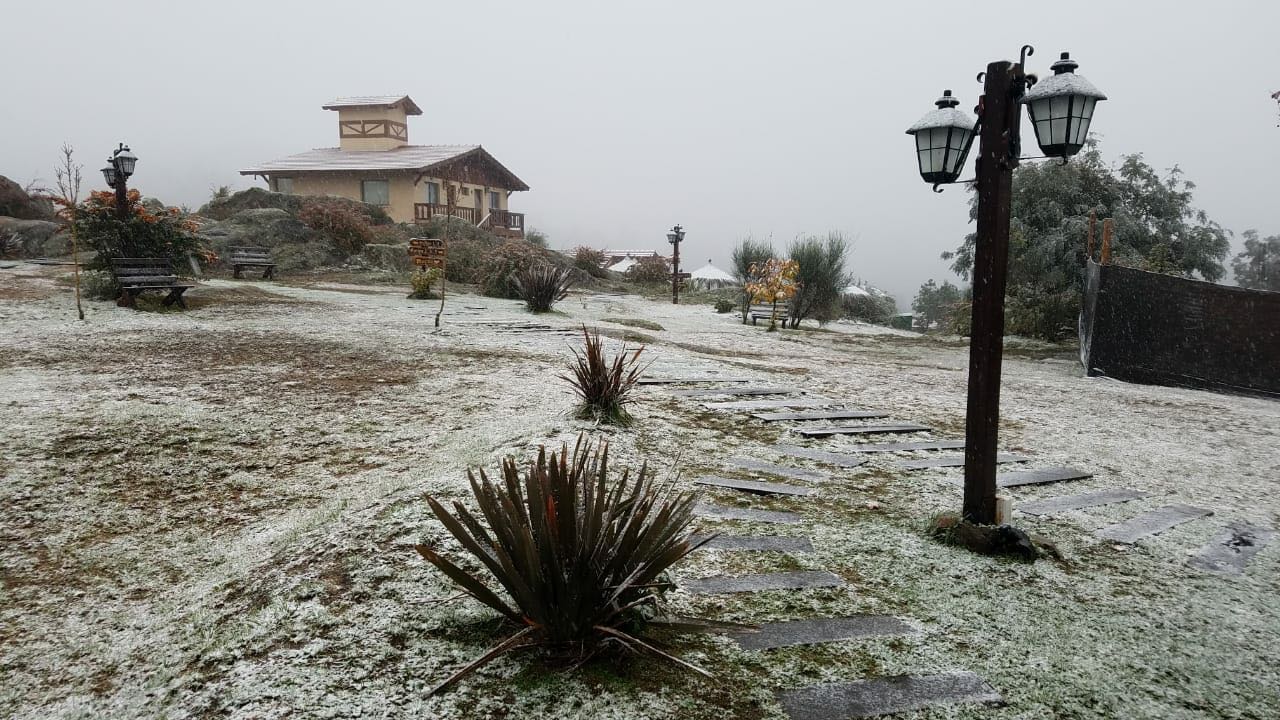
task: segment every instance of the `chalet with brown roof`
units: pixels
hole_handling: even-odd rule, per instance
[[[317,149],[278,159],[239,171],[241,175],[263,177],[274,192],[304,195],[334,195],[381,206],[398,222],[423,222],[449,213],[449,198],[453,195],[452,215],[502,236],[519,237],[524,235],[524,214],[509,211],[508,201],[513,192],[529,190],[528,186],[480,146],[452,145],[409,145],[407,117],[423,113],[409,96],[367,96],[340,98],[321,107],[338,113],[339,147]]]

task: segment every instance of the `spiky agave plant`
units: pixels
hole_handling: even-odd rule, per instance
[[[665,625],[677,630],[706,629],[706,625],[643,619],[653,615],[662,588],[661,575],[709,538],[693,542],[691,526],[695,495],[657,484],[644,464],[634,479],[626,469],[617,480],[608,478],[608,442],[593,451],[592,443],[580,435],[570,458],[566,444],[558,455],[542,448],[522,478],[514,458],[503,459],[501,482],[492,482],[483,471],[468,474],[480,516],[455,501],[452,513],[432,497],[426,497],[432,511],[456,539],[489,570],[501,591],[424,545],[415,546],[420,554],[475,598],[522,628],[436,687],[429,694],[435,694],[504,653],[531,646],[545,647],[581,660],[591,656],[604,642],[615,642],[633,650],[659,656],[704,675],[709,674],[637,637],[636,626]]]
[[[554,303],[564,299],[573,283],[572,272],[569,268],[557,268],[551,265],[539,263],[522,269],[514,275],[511,282],[518,295],[525,301],[528,309],[532,312],[550,312]]]
[[[638,360],[644,346],[631,351],[625,347],[610,360],[606,360],[603,342],[598,331],[590,331],[583,325],[585,347],[581,353],[574,347],[575,361],[569,365],[572,375],[561,376],[571,383],[582,401],[577,413],[580,418],[621,425],[630,425],[632,418],[626,407],[632,401],[631,394],[647,365],[642,366]]]

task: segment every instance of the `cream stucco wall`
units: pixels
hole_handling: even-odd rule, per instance
[[[447,199],[445,182],[438,178],[425,178],[414,186],[415,173],[306,173],[291,176],[278,174],[272,178],[271,188],[278,191],[278,179],[282,177],[292,177],[293,194],[311,196],[330,195],[362,201],[361,180],[388,180],[390,205],[383,207],[396,222],[414,222],[414,203],[428,203],[427,182],[439,183],[439,200],[442,205]],[[505,189],[462,183],[455,183],[457,190],[457,207],[475,208],[475,190],[481,190],[481,217],[493,209],[508,210],[508,196]],[[488,194],[491,190],[498,193],[498,203],[496,208],[490,207]]]
[[[345,121],[372,120],[389,120],[407,125],[407,114],[403,108],[369,107],[371,108],[354,108],[338,110],[338,115],[340,142],[341,149],[345,151],[383,151],[406,145],[408,136],[406,126],[406,137],[404,141],[392,138],[341,138],[341,123]]]

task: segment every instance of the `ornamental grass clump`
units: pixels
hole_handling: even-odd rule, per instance
[[[512,285],[519,297],[525,301],[528,309],[533,313],[550,312],[554,303],[564,299],[573,283],[571,270],[567,268],[557,268],[548,264],[536,264],[517,271],[512,278]]]
[[[692,541],[691,523],[696,496],[656,482],[644,464],[634,479],[626,469],[619,478],[608,478],[608,442],[593,450],[592,443],[580,435],[571,457],[565,444],[558,455],[542,448],[522,476],[513,457],[503,459],[501,478],[495,483],[480,469],[479,478],[467,471],[479,515],[455,501],[452,513],[431,496],[426,497],[432,511],[463,547],[486,567],[498,589],[482,574],[469,572],[425,545],[415,546],[419,553],[470,595],[521,628],[433,689],[434,695],[504,653],[538,646],[554,657],[580,664],[609,644],[663,658],[704,675],[709,673],[653,646],[639,637],[647,626],[666,626],[674,630],[705,630],[712,624],[666,621],[656,617],[661,594],[669,586],[664,573],[706,540]]]
[[[578,418],[625,426],[632,422],[632,417],[625,407],[633,401],[631,395],[646,366],[640,366],[639,357],[644,347],[631,351],[624,345],[621,351],[610,360],[606,360],[603,342],[598,331],[591,332],[583,325],[585,347],[583,352],[573,349],[575,361],[569,365],[572,375],[561,376],[569,381],[582,401],[577,412]]]

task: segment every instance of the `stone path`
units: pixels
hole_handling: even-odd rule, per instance
[[[794,552],[809,553],[813,551],[811,541],[808,537],[800,536],[747,536],[717,535],[704,544],[700,545],[699,549],[722,550],[726,551],[775,552]],[[691,543],[696,544],[708,537],[704,535],[696,535],[691,539]]]
[[[681,587],[693,594],[724,594],[761,591],[840,587],[844,585],[844,580],[833,573],[826,571],[791,571],[733,576],[715,576],[681,582]]]
[[[851,426],[838,426],[793,428],[794,432],[806,437],[825,437],[833,435],[875,434],[925,432],[932,430],[928,426],[912,423],[895,423],[891,424],[874,424]]]
[[[775,476],[814,482],[823,482],[831,479],[828,475],[812,470],[760,461],[748,458],[735,457],[729,459],[728,463],[736,467]]]
[[[894,464],[892,468],[900,470],[910,471],[926,469],[957,467],[963,467],[965,463],[965,456],[948,456],[922,460],[902,461]],[[997,454],[996,464],[1029,462],[1031,458],[1024,456],[1009,454]]]
[[[752,414],[754,418],[767,422],[786,421],[825,420],[887,418],[887,413],[880,411],[853,409],[836,409],[832,410],[803,412],[778,412],[758,413]]]
[[[1003,704],[1003,697],[980,677],[970,672],[950,672],[928,676],[905,676],[877,678],[842,684],[823,685],[778,693],[778,698],[784,710],[792,720],[834,720],[844,718],[866,718],[914,710],[941,703],[978,703]]]
[[[1270,527],[1241,522],[1229,525],[1199,551],[1197,556],[1191,559],[1188,564],[1195,568],[1213,572],[1232,574],[1241,574],[1250,560],[1275,538],[1276,532]]]
[[[695,514],[706,517],[730,520],[737,520],[784,524],[798,524],[803,522],[803,516],[797,513],[791,512],[714,505],[705,503],[701,503],[695,507]]]
[[[674,377],[670,378],[656,377],[643,377],[636,381],[638,385],[688,384],[720,382],[739,383],[751,382],[751,378],[735,377],[730,377],[707,376],[703,377]]]
[[[777,445],[773,448],[785,455],[814,460],[820,462],[845,468],[854,468],[869,462],[866,458],[839,453],[811,449],[798,446],[784,445]]]
[[[1050,468],[997,474],[997,486],[1004,488],[1085,479],[1092,477],[1091,473],[1070,468],[1060,467],[1052,467]]]
[[[768,400],[728,401],[703,403],[703,407],[710,410],[730,411],[735,410],[759,410],[783,408],[800,408],[825,407],[836,404],[837,401],[826,398],[811,396],[805,396],[792,399]]]
[[[818,644],[845,640],[913,634],[916,630],[898,618],[884,615],[856,615],[848,617],[820,618],[761,624],[756,631],[733,632],[729,634],[744,650],[762,650],[802,645]]]
[[[673,395],[683,397],[708,397],[724,395],[729,396],[749,396],[789,394],[801,392],[794,389],[770,387],[758,387],[754,388],[722,388],[679,390],[669,391]]]
[[[1014,507],[1021,512],[1033,515],[1044,516],[1070,511],[1100,506],[1148,497],[1149,493],[1128,489],[1110,489],[1069,496],[1059,496],[1017,505]]]
[[[784,484],[726,478],[715,476],[701,476],[692,481],[697,484],[727,488],[747,492],[762,494],[794,495],[801,496],[816,494],[814,489]]]
[[[1214,511],[1183,504],[1173,504],[1142,514],[1124,522],[1109,526],[1100,530],[1095,534],[1100,538],[1125,543],[1135,543],[1141,538],[1160,533],[1184,523],[1203,517],[1212,515]]]
[[[958,449],[963,449],[965,445],[964,440],[941,440],[937,441],[898,442],[888,443],[867,443],[853,446],[845,449],[845,452],[858,453],[868,453],[935,450]]]

